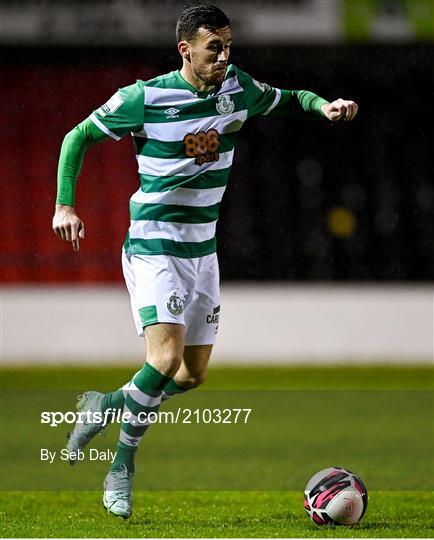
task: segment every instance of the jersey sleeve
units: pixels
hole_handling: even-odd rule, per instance
[[[98,128],[87,118],[66,135],[62,144],[58,166],[58,186],[56,204],[67,205],[73,206],[75,199],[75,190],[77,178],[80,172],[85,154],[90,146],[107,139],[107,135]]]
[[[326,118],[321,108],[323,105],[328,103],[328,101],[312,92],[305,90],[283,90],[282,88],[279,102],[270,113],[270,116],[292,116],[305,118],[320,119]]]
[[[118,141],[128,133],[138,131],[143,129],[144,117],[144,87],[140,80],[134,84],[120,89],[104,104],[92,113],[89,118],[97,127],[107,135]]]
[[[249,75],[238,68],[236,68],[236,72],[239,83],[243,89],[247,104],[248,113],[248,117],[259,115],[268,115],[278,104],[281,97],[281,91],[265,83],[259,82]]]

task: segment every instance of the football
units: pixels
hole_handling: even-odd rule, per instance
[[[331,467],[317,472],[307,483],[304,494],[304,507],[308,516],[317,525],[333,524],[338,525],[353,525],[359,522],[366,511],[368,500],[367,490],[361,479],[350,471],[343,468]]]

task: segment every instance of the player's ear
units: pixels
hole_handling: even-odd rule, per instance
[[[190,61],[190,48],[188,42],[184,41],[182,41],[178,43],[178,50],[182,57],[186,59],[188,61]]]

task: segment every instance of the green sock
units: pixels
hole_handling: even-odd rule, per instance
[[[146,422],[146,415],[152,412],[157,413],[161,400],[161,395],[163,390],[170,378],[162,374],[150,365],[147,362],[142,369],[134,377],[128,388],[123,413],[130,413],[133,415],[128,422],[122,422],[117,450],[117,454],[110,470],[119,469],[121,465],[125,465],[129,472],[134,472],[134,456],[141,439],[149,426]]]
[[[122,388],[115,391],[105,394],[102,400],[101,404],[102,412],[104,412],[109,409],[113,409],[117,410],[119,409],[123,409],[124,404],[125,400],[124,394]]]
[[[118,390],[105,394],[101,403],[102,413],[109,409],[123,409],[125,403],[125,399],[124,392],[122,388],[118,389]],[[186,392],[188,389],[178,385],[174,379],[170,379],[164,388],[162,396],[162,401],[166,401],[175,395]]]
[[[170,379],[166,385],[163,390],[161,402],[165,401],[169,399],[175,395],[178,394],[186,392],[188,389],[178,385],[174,379]]]
[[[116,470],[121,468],[121,465],[125,465],[129,473],[134,473],[135,471],[134,457],[137,447],[133,449],[127,449],[118,442],[115,458],[111,466],[111,470]]]

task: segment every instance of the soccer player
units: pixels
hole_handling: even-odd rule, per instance
[[[309,91],[282,90],[257,81],[237,67],[228,63],[231,44],[230,21],[220,9],[210,4],[183,8],[177,23],[176,32],[182,68],[147,81],[140,81],[120,89],[104,104],[66,135],[61,150],[58,172],[58,193],[53,225],[54,232],[78,251],[80,239],[84,239],[84,224],[75,212],[74,189],[84,156],[90,145],[112,138],[116,141],[131,133],[138,165],[140,187],[130,200],[131,224],[123,247],[122,264],[137,332],[146,340],[146,362],[127,385],[109,394],[90,391],[80,397],[77,407],[82,411],[123,410],[129,419],[121,424],[116,457],[105,480],[103,502],[109,512],[126,518],[132,514],[131,490],[134,472],[134,454],[147,428],[146,413],[156,411],[163,400],[197,386],[204,381],[211,352],[218,331],[219,299],[219,276],[215,233],[220,205],[230,172],[238,133],[248,118],[258,115],[302,115],[333,121],[351,121],[357,113],[357,104],[343,99],[329,102]],[[67,447],[72,452],[82,449],[104,426],[100,423],[76,424]]]

